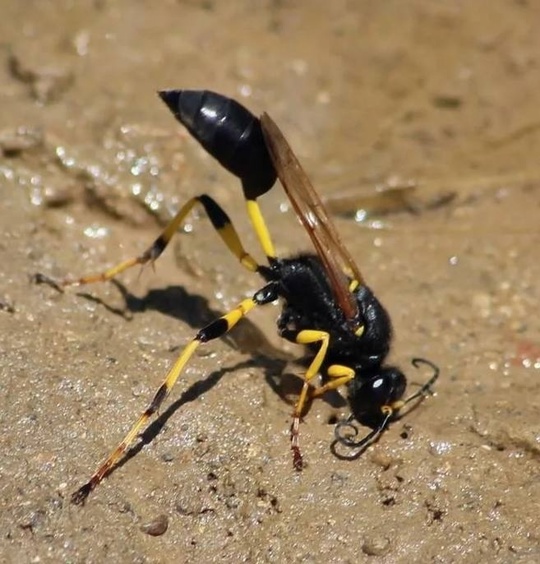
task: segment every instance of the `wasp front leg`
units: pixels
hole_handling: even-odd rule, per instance
[[[299,428],[302,415],[308,398],[308,394],[313,392],[310,382],[319,372],[320,368],[324,361],[328,348],[330,336],[328,332],[317,330],[302,330],[298,332],[289,330],[283,330],[280,335],[286,339],[297,344],[306,345],[317,343],[322,344],[303,377],[304,381],[303,386],[292,415],[292,420],[290,432],[291,445],[291,449],[293,453],[293,466],[298,471],[302,471],[304,464],[299,443]]]

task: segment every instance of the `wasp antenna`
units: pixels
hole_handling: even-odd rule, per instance
[[[359,430],[353,423],[354,417],[351,413],[347,418],[342,420],[337,423],[334,430],[334,434],[335,438],[339,443],[349,447],[353,447],[355,443],[354,439],[358,436]]]
[[[438,366],[436,364],[429,360],[420,357],[416,357],[412,359],[411,363],[414,367],[418,368],[422,364],[429,366],[433,369],[435,375],[438,377],[440,370]]]
[[[373,430],[358,441],[353,440],[358,436],[359,431],[357,427],[352,424],[353,416],[349,416],[349,418],[337,424],[335,431],[335,437],[338,442],[346,447],[359,449],[361,451],[365,450],[368,446],[377,440],[378,438],[386,428],[391,418],[395,414],[391,411],[389,411],[377,426]],[[347,427],[354,432],[345,436],[339,433]]]
[[[433,374],[429,380],[424,384],[415,396],[424,395],[427,393],[431,393],[431,388],[438,378],[440,374],[440,370],[438,366],[431,361],[423,358],[413,358],[411,363],[415,368],[419,368],[423,364],[428,366],[433,369]]]

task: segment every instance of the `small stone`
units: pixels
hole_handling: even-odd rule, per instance
[[[167,530],[169,521],[167,515],[162,514],[144,523],[140,526],[140,530],[146,534],[153,536],[160,536],[164,534]]]
[[[0,150],[5,157],[15,157],[22,153],[43,145],[44,139],[43,132],[39,127],[22,126],[12,129],[5,129],[0,132]]]
[[[373,556],[382,556],[388,553],[390,549],[391,544],[389,538],[382,536],[375,536],[373,537],[369,537],[365,539],[362,545],[362,550],[366,555]]]
[[[40,57],[28,52],[22,53],[12,53],[9,59],[9,68],[12,76],[29,86],[30,92],[33,98],[42,103],[47,104],[58,100],[65,91],[72,85],[74,78],[73,72],[65,63],[55,59],[51,62],[38,61]]]

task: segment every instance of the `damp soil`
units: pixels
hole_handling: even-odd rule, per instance
[[[0,6],[0,359],[0,561],[7,562],[524,562],[539,562],[540,356],[540,219],[539,4],[531,1],[426,2],[284,2],[4,0]],[[413,391],[430,373],[410,366],[412,357],[426,357],[441,367],[435,395],[397,422],[363,456],[344,459],[331,451],[335,421],[348,413],[338,395],[313,402],[300,431],[307,468],[293,472],[288,437],[290,415],[302,368],[293,362],[302,352],[276,338],[274,305],[257,311],[228,338],[200,348],[149,431],[81,508],[69,504],[70,494],[84,482],[144,408],[176,357],[198,328],[256,290],[261,282],[230,258],[202,215],[196,212],[154,269],[126,271],[116,282],[58,291],[29,281],[35,271],[58,277],[97,272],[145,249],[181,203],[194,194],[210,193],[229,211],[248,249],[262,257],[245,217],[239,185],[190,139],[155,95],[160,88],[209,88],[239,99],[256,113],[267,111],[282,128],[335,217],[338,228],[364,276],[394,317],[395,338],[390,359],[406,371]],[[260,200],[280,255],[310,248],[279,186]]]

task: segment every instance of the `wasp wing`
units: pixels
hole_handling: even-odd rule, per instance
[[[358,313],[358,307],[349,287],[349,279],[353,279],[363,285],[363,279],[353,259],[342,243],[336,229],[327,213],[321,200],[281,131],[268,114],[264,113],[261,117],[262,128],[265,140],[278,176],[297,215],[311,239],[328,275],[335,298],[347,319],[352,320]]]

